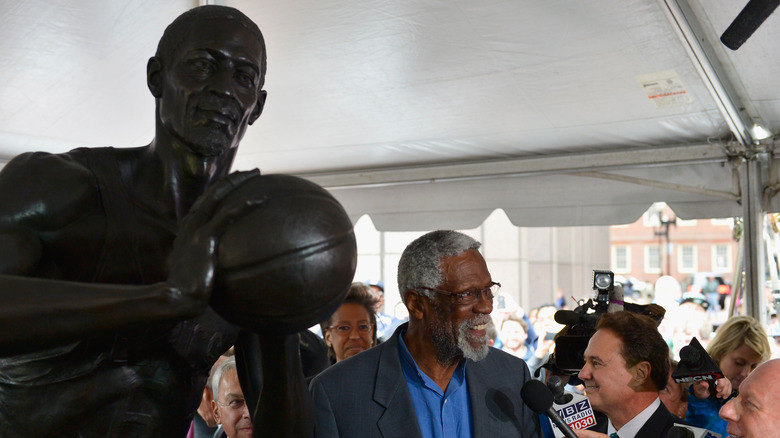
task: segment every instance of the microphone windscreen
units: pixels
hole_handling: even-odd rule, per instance
[[[552,407],[554,399],[553,395],[546,385],[540,381],[536,380],[530,380],[524,384],[521,390],[521,396],[525,404],[538,414],[543,414],[549,410]]]
[[[760,26],[772,13],[780,4],[780,0],[750,0],[722,35],[720,39],[723,44],[732,50],[737,50]]]
[[[554,315],[554,320],[558,323],[564,325],[574,325],[580,323],[580,316],[577,312],[570,310],[558,310]]]
[[[684,427],[678,426],[674,426],[670,428],[667,434],[667,438],[695,438],[694,433],[690,430]]]

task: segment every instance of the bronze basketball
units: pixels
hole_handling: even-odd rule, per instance
[[[218,249],[218,265],[215,288],[211,300],[212,307],[227,320],[248,330],[257,331],[271,330],[284,333],[297,332],[318,323],[329,316],[341,303],[353,279],[356,266],[357,250],[352,224],[340,203],[325,189],[307,180],[290,175],[272,174],[253,178],[235,189],[222,203],[223,205],[249,198],[263,198],[262,203],[243,215],[221,236]]]

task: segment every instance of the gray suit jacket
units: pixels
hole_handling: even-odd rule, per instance
[[[411,398],[401,366],[397,336],[407,328],[404,323],[389,340],[367,351],[335,364],[314,378],[310,385],[315,407],[315,438],[422,438]],[[499,350],[491,348],[487,358],[478,362],[468,361],[466,368],[467,386],[472,408],[474,438],[496,438],[507,437],[530,438],[541,437],[538,416],[523,403],[520,393],[523,384],[531,378],[525,362]]]

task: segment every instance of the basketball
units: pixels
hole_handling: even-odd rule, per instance
[[[341,304],[352,281],[356,267],[357,251],[352,224],[340,203],[325,189],[307,180],[290,175],[273,174],[254,177],[239,186],[222,201],[222,205],[240,202],[248,198],[263,199],[260,205],[253,207],[234,222],[220,238],[217,255],[218,263],[214,289],[210,304],[224,319],[245,329],[257,332],[270,330],[282,333],[293,333],[307,328],[325,319]]]

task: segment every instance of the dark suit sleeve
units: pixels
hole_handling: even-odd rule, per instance
[[[310,384],[310,391],[314,405],[314,418],[315,422],[314,433],[314,438],[338,438],[339,434],[334,414],[327,393],[317,378],[314,378]]]

